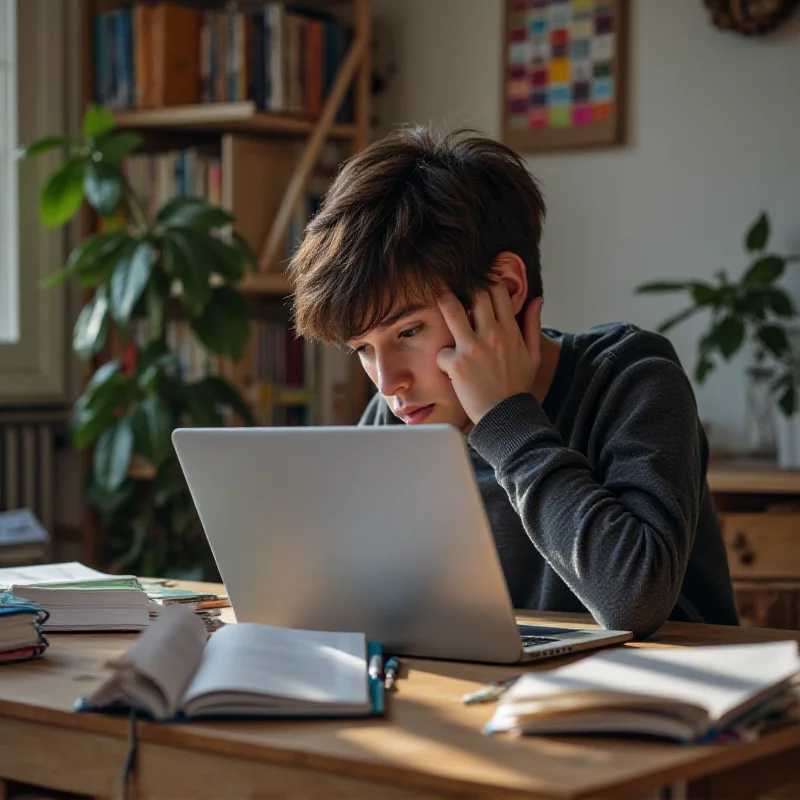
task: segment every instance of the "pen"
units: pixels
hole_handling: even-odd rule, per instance
[[[462,701],[466,704],[474,704],[486,702],[497,698],[501,695],[517,681],[520,676],[517,675],[510,678],[496,681],[473,692],[467,694],[462,697]]]
[[[384,688],[388,690],[393,688],[399,669],[399,661],[396,657],[392,656],[387,661],[385,665],[384,680]]]
[[[383,680],[383,662],[382,655],[378,653],[374,653],[370,658],[369,663],[369,674],[370,678],[378,680]]]

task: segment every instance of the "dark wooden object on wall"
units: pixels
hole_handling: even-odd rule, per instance
[[[705,4],[710,13],[712,23],[720,29],[733,31],[746,36],[757,36],[771,33],[784,23],[800,5],[800,0],[705,0]]]

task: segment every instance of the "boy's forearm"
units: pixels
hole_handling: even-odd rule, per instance
[[[568,448],[535,399],[529,395],[518,395],[499,404],[483,418],[470,435],[470,443],[494,467],[497,479],[506,491],[530,539],[562,579],[601,624],[608,628],[632,630],[640,637],[654,632],[666,619],[677,601],[692,543],[698,510],[699,446],[695,435],[679,443],[680,432],[669,419],[659,420],[656,412],[647,430],[639,430],[633,414],[616,429],[609,429],[605,447],[596,453],[605,475],[594,475],[589,461],[582,453]]]

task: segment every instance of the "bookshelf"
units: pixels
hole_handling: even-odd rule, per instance
[[[315,120],[260,111],[254,101],[237,101],[220,103],[197,104],[170,108],[118,111],[114,114],[118,127],[144,132],[150,130],[181,130],[219,132],[236,132],[260,135],[283,135],[296,136],[311,135],[315,126]],[[329,134],[332,138],[355,141],[359,132],[356,124],[339,123],[331,126]]]
[[[247,0],[232,3],[221,0],[85,0],[84,13],[83,92],[86,104],[94,102],[111,110],[119,128],[142,134],[144,142],[125,167],[130,181],[139,192],[156,192],[155,206],[176,194],[203,194],[236,215],[236,228],[256,253],[259,266],[238,285],[251,305],[251,337],[245,354],[235,364],[218,359],[213,369],[233,383],[252,405],[259,424],[350,424],[356,422],[369,397],[367,380],[358,364],[330,347],[305,345],[302,349],[303,379],[298,381],[298,364],[281,362],[273,350],[284,347],[279,328],[287,323],[290,286],[283,270],[297,236],[341,160],[364,148],[370,142],[370,74],[371,0],[314,0],[302,3]],[[96,519],[86,525],[83,556],[86,563],[102,563],[103,532]],[[262,54],[272,69],[282,68],[283,100],[259,85]],[[279,16],[286,48],[286,66],[278,64],[269,49]],[[153,476],[153,469],[145,460],[136,459],[129,474],[140,480]],[[213,163],[215,195],[211,195],[209,163]],[[278,370],[276,375],[265,374],[265,363]],[[83,228],[88,234],[93,223],[87,217]],[[312,48],[321,40],[323,57]]]

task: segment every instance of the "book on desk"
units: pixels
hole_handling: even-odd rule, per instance
[[[702,647],[687,649],[624,648],[599,654],[551,670],[524,674],[500,699],[495,713],[485,729],[487,733],[507,732],[537,735],[575,735],[653,737],[683,742],[734,741],[755,738],[769,725],[800,718],[800,659],[797,641],[787,640],[768,643]]]
[[[42,631],[42,627],[48,616],[48,612],[40,607],[29,603],[8,593],[0,593],[0,664],[13,663],[30,660],[42,655],[48,646],[48,642]]]
[[[373,716],[383,714],[383,681],[371,674],[368,666],[372,655],[381,655],[380,644],[368,641],[363,633],[294,630],[253,623],[226,626],[209,636],[201,620],[187,608],[172,605],[166,609],[122,657],[108,664],[110,674],[93,692],[78,699],[74,708],[79,711],[134,711],[159,721],[185,721],[204,718],[304,718]]]

